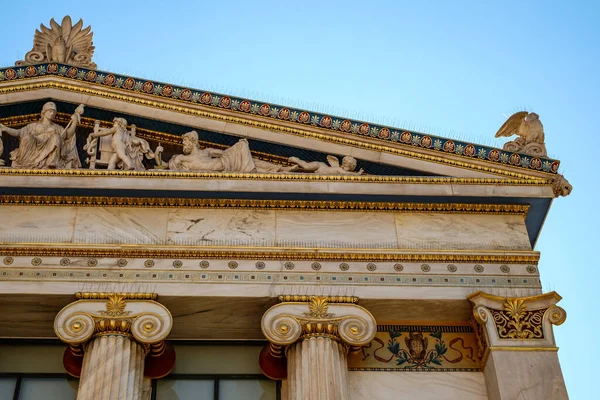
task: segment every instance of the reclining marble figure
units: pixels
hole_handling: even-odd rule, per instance
[[[289,172],[295,170],[297,166],[286,167],[260,160],[252,157],[247,139],[242,139],[232,146],[224,150],[209,148],[201,149],[198,140],[198,134],[195,130],[182,135],[183,141],[183,154],[173,156],[168,163],[170,170],[183,171],[226,172]]]

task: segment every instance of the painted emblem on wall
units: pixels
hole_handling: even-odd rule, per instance
[[[481,371],[481,361],[478,355],[478,348],[474,332],[470,326],[414,326],[380,325],[375,338],[368,346],[364,346],[360,351],[349,356],[349,370],[384,370],[388,371],[397,370],[420,371]]]

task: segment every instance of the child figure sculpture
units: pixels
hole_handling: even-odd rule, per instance
[[[109,160],[107,169],[111,170],[116,169],[117,165],[121,166],[126,170],[131,170],[135,169],[132,159],[128,155],[126,149],[126,145],[129,140],[129,134],[126,129],[127,125],[127,121],[123,118],[118,117],[113,119],[113,127],[109,128],[100,129],[92,133],[88,138],[88,142],[92,142],[95,139],[106,136],[112,135],[111,142],[111,146],[114,153]]]
[[[291,157],[287,160],[292,163],[297,165],[305,171],[308,172],[312,172],[316,174],[331,175],[360,175],[364,173],[363,168],[356,172],[355,170],[357,166],[357,161],[354,157],[348,156],[343,157],[341,165],[337,157],[328,154],[327,159],[329,165],[319,161],[307,162],[295,157]]]

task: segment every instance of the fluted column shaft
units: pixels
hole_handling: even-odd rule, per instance
[[[317,400],[349,400],[349,395],[347,383],[347,352],[343,345],[330,338],[317,336],[304,339],[290,346],[287,351],[288,379],[288,400],[312,399]]]
[[[142,345],[124,335],[102,335],[91,341],[87,345],[83,362],[81,379],[77,397],[77,400],[142,400],[144,371],[144,364],[145,352]]]

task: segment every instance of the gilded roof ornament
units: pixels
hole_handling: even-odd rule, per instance
[[[84,29],[82,18],[73,26],[70,16],[65,16],[60,25],[52,18],[50,21],[50,27],[41,24],[40,29],[35,31],[33,48],[25,55],[25,59],[17,61],[16,65],[26,65],[47,62],[51,62],[64,63],[85,68],[96,69],[97,65],[91,61],[95,48],[92,41],[93,33],[90,26]]]

